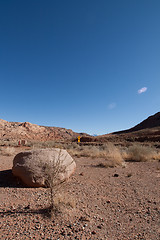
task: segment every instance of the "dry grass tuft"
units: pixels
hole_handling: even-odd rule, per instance
[[[75,146],[68,149],[68,151],[72,156],[81,157],[101,158],[105,159],[105,160],[101,165],[101,167],[111,167],[120,166],[124,165],[124,163],[121,152],[115,145],[111,143],[108,143],[102,146],[91,146],[93,145],[87,146],[79,146],[75,147]],[[99,166],[100,168],[100,165]]]
[[[127,161],[139,162],[143,162],[155,160],[159,160],[160,158],[160,152],[156,152],[158,151],[154,148],[149,146],[145,146],[138,144],[134,144],[128,148],[123,154],[124,159]]]
[[[119,166],[124,166],[125,164],[124,165],[124,160],[123,160],[121,152],[114,144],[110,143],[109,142],[107,149],[107,154],[106,159],[109,160],[112,165],[111,165],[112,167]]]
[[[140,143],[135,143],[131,146],[125,147],[118,147],[116,146],[112,143],[107,143],[100,146],[91,146],[93,145],[85,146],[76,144],[72,146],[73,145],[69,145],[67,146],[67,150],[72,156],[81,157],[101,158],[105,159],[97,166],[100,167],[111,167],[120,166],[124,167],[126,166],[125,161],[142,162],[157,160],[159,160],[160,162],[160,151],[158,150],[154,147],[149,145],[145,146]]]

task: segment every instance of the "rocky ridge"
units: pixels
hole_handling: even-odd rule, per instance
[[[75,138],[80,135],[81,136],[86,135],[88,134],[81,133],[77,133],[71,130],[72,129],[68,129],[57,127],[49,127],[41,126],[27,122],[10,122],[0,119],[0,136],[1,140],[20,140],[18,139],[31,140],[45,141],[52,140],[61,140],[59,141],[68,140],[74,138]]]
[[[145,129],[149,129],[153,128],[160,127],[160,112],[157,112],[157,113],[151,116],[150,116],[146,119],[135,126],[129,129],[116,132],[114,132],[114,134],[129,133]]]

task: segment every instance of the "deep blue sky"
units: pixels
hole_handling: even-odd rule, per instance
[[[160,0],[58,0],[0,0],[0,81],[1,85],[0,100],[0,118],[9,121],[29,122],[44,125],[70,128],[74,131],[101,134],[132,127],[150,115],[160,111]],[[138,93],[140,89],[145,87],[144,92]]]

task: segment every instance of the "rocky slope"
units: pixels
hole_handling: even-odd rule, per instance
[[[160,112],[157,112],[157,113],[151,116],[150,116],[146,119],[140,123],[133,127],[129,129],[121,131],[115,132],[114,134],[128,133],[137,131],[145,129],[155,128],[156,127],[160,127]]]
[[[36,140],[40,141],[57,140],[66,140],[70,139],[75,138],[80,135],[81,136],[85,135],[87,134],[73,132],[71,129],[68,129],[56,127],[49,127],[41,126],[27,122],[22,122],[24,123],[18,122],[10,122],[0,119],[0,136],[1,140],[18,140],[22,139],[27,140]]]
[[[101,142],[106,142],[110,141],[116,143],[127,141],[128,142],[157,142],[159,145],[160,139],[160,112],[157,112],[157,113],[149,117],[134,127],[126,130],[114,132],[110,134],[105,134],[94,138],[94,141]]]

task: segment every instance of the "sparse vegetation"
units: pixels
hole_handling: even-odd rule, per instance
[[[112,167],[124,165],[124,162],[121,153],[120,149],[113,144],[112,143],[108,143],[102,146],[91,146],[93,145],[87,146],[74,146],[68,149],[68,151],[72,156],[81,157],[102,158],[104,159],[104,160],[101,165],[101,167]]]
[[[43,170],[43,172],[45,179],[45,183],[46,185],[49,189],[49,208],[51,216],[52,216],[53,213],[57,212],[58,207],[57,203],[57,198],[54,197],[59,193],[60,188],[61,190],[62,185],[65,181],[65,179],[61,179],[60,176],[62,174],[65,172],[66,168],[63,164],[61,160],[61,151],[59,151],[58,154],[59,155],[52,160],[54,161],[49,161],[46,163],[40,162],[40,166]]]
[[[15,154],[15,148],[13,147],[4,147],[0,149],[1,156],[2,155],[7,156],[11,156]]]
[[[79,145],[74,143],[73,145],[69,145],[65,146],[70,154],[73,156],[80,157],[81,157],[102,158],[106,160],[102,162],[101,167],[110,167],[121,166],[125,166],[125,161],[134,161],[141,162],[156,160],[160,160],[160,151],[154,147],[149,145],[143,145],[140,143],[134,143],[134,144],[127,147],[116,146],[112,143],[108,143],[104,144],[101,146],[93,146],[91,145],[87,146]]]
[[[10,147],[8,146],[12,147],[16,147],[18,145],[18,141],[16,140],[12,140],[6,139],[8,140],[2,139],[0,141],[0,146],[6,146]]]
[[[54,141],[41,141],[43,142],[39,141],[32,141],[28,142],[26,146],[28,146],[34,149],[41,148],[51,148],[58,147],[58,149],[61,145],[59,142],[59,144]]]
[[[160,158],[160,152],[159,152],[154,148],[149,146],[145,146],[138,144],[133,144],[132,146],[128,147],[128,149],[123,154],[123,156],[126,161],[143,162],[155,160],[159,160]]]
[[[118,146],[116,146],[111,142],[100,144],[89,143],[88,145],[82,143],[78,144],[77,142],[68,142],[44,141],[39,141],[33,140],[35,141],[28,141],[25,146],[32,149],[45,148],[56,148],[65,149],[69,152],[72,157],[82,157],[99,158],[103,158],[104,160],[102,163],[101,167],[114,167],[118,165],[120,166],[124,166],[126,161],[142,162],[156,160],[160,161],[160,157],[159,144],[155,146],[153,144],[133,143],[124,142],[120,142]],[[1,154],[11,156],[14,154],[15,150],[14,146],[17,146],[17,141],[10,141],[5,143],[5,147],[1,147]],[[2,145],[4,144],[3,141]]]

